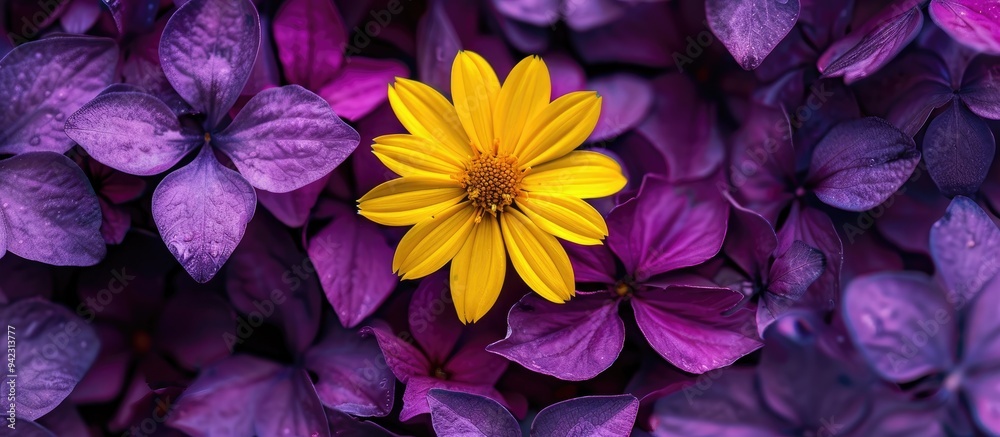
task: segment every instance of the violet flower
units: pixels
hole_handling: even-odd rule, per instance
[[[625,324],[618,315],[620,303],[627,302],[634,311],[636,323],[652,348],[666,360],[688,372],[701,373],[730,364],[761,346],[755,337],[743,332],[748,323],[752,326],[753,312],[741,311],[725,316],[743,297],[741,293],[717,286],[704,279],[669,275],[684,268],[698,265],[713,257],[721,248],[728,218],[728,205],[720,198],[700,198],[671,185],[661,178],[647,175],[636,197],[619,205],[608,216],[609,236],[607,245],[590,247],[570,246],[569,251],[578,282],[598,284],[603,290],[591,293],[582,292],[575,298],[558,306],[528,294],[510,310],[508,336],[487,349],[518,363],[533,371],[569,380],[587,380],[608,368],[619,355],[625,340]]]
[[[165,177],[153,194],[153,216],[164,242],[188,273],[200,283],[213,277],[238,244],[257,204],[254,187],[273,192],[288,192],[321,178],[345,159],[358,144],[358,134],[338,118],[323,99],[296,85],[265,90],[250,100],[227,127],[221,122],[245,85],[257,55],[260,33],[257,11],[249,0],[191,0],[178,9],[167,24],[160,42],[161,63],[167,78],[183,99],[204,117],[197,127],[178,119],[166,104],[151,95],[135,92],[112,92],[94,99],[67,120],[66,132],[100,162],[125,172],[140,175],[158,174],[173,167],[193,150],[200,150],[193,161]],[[216,150],[231,159],[239,174],[225,167],[216,155]]]
[[[845,290],[843,314],[851,336],[866,359],[880,376],[895,383],[914,383],[918,388],[930,391],[932,405],[942,411],[942,423],[950,429],[972,431],[965,410],[971,412],[979,429],[988,434],[1000,434],[1000,420],[994,407],[998,374],[997,338],[998,326],[994,312],[1000,298],[1000,280],[996,277],[1000,266],[997,254],[1000,249],[1000,228],[971,200],[961,196],[955,198],[945,214],[933,227],[930,235],[932,256],[939,276],[937,282],[918,272],[884,272],[855,279]]]

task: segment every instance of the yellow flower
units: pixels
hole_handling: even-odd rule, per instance
[[[514,67],[502,87],[490,65],[478,54],[464,50],[456,56],[452,69],[451,87],[454,105],[434,89],[422,83],[398,77],[387,93],[394,113],[410,134],[385,135],[374,139],[373,152],[390,169],[401,177],[375,187],[359,200],[360,214],[375,222],[391,226],[413,226],[401,240],[394,255],[393,269],[405,279],[420,278],[436,271],[451,261],[450,288],[458,316],[465,324],[482,318],[497,300],[504,279],[507,253],[520,277],[537,293],[552,302],[563,303],[575,294],[574,276],[568,255],[555,237],[586,245],[601,244],[608,231],[602,215],[581,199],[603,197],[617,192],[627,183],[617,162],[598,152],[574,151],[592,132],[600,114],[601,98],[594,92],[573,92],[550,102],[550,76],[542,59],[530,56]]]

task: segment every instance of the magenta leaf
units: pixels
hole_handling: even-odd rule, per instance
[[[897,0],[845,37],[832,44],[819,58],[817,67],[824,77],[844,77],[845,82],[849,84],[873,74],[895,57],[907,45],[917,36],[923,24],[923,17],[918,0]]]
[[[836,126],[822,139],[813,152],[808,183],[813,185],[816,194],[825,204],[851,211],[863,211],[872,208],[886,200],[910,177],[920,158],[920,154],[915,148],[912,138],[881,119],[870,117],[842,123]]]
[[[30,152],[0,161],[0,208],[4,221],[7,250],[21,257],[54,265],[86,266],[95,264],[104,257],[106,250],[100,231],[102,221],[98,199],[84,173],[74,162],[62,155],[51,152]]]
[[[210,147],[204,146],[193,162],[173,172],[163,179],[154,192],[152,200],[153,217],[163,240],[172,254],[196,281],[205,283],[215,275],[242,239],[246,226],[253,216],[256,205],[256,197],[253,187],[239,174],[222,166],[214,156]]]
[[[279,372],[263,393],[257,406],[258,410],[254,435],[267,436],[292,435],[297,436],[330,437],[330,427],[323,406],[320,402],[309,375],[305,370],[292,367]]]
[[[592,80],[587,86],[587,89],[593,90],[603,97],[600,117],[597,124],[587,141],[598,142],[612,139],[632,129],[645,119],[653,104],[653,89],[647,81],[638,77],[626,74],[617,74]]]
[[[800,7],[798,0],[707,0],[705,6],[708,24],[741,66],[748,71],[757,68],[794,26],[799,17]]]
[[[624,345],[625,327],[618,315],[618,302],[605,292],[590,294],[580,293],[565,304],[553,304],[533,294],[528,294],[511,308],[508,318],[509,328],[506,338],[488,346],[487,350],[517,363],[532,371],[549,375],[565,380],[576,381],[591,379],[609,367],[616,360]]]
[[[386,59],[377,59],[354,56],[340,71],[336,78],[319,88],[317,94],[327,101],[331,106],[336,114],[348,120],[356,121],[367,115],[387,100],[386,85],[393,82],[396,77],[404,77],[408,75],[407,67],[398,61]]]
[[[64,153],[73,146],[73,141],[62,131],[66,118],[113,81],[119,52],[114,41],[106,38],[75,36],[59,36],[19,45],[0,61],[0,150],[1,154],[15,154],[33,151],[49,151]]]
[[[932,19],[946,32],[953,38],[963,44],[977,51],[996,55],[1000,53],[1000,5],[993,1],[987,0],[931,0],[929,10]]]
[[[542,409],[535,418],[531,427],[531,437],[561,437],[582,436],[609,437],[630,435],[638,412],[639,402],[634,396],[626,394],[617,396],[588,396],[559,402]]]
[[[725,288],[685,286],[669,286],[664,289],[649,289],[637,292],[630,302],[635,312],[636,323],[654,350],[674,365],[687,372],[699,374],[732,364],[741,357],[761,347],[752,321],[754,315],[751,311],[742,310],[726,315],[743,297],[741,293]]]
[[[312,209],[316,205],[320,195],[329,181],[329,175],[319,179],[298,189],[285,193],[273,193],[263,190],[257,190],[258,201],[273,214],[276,218],[287,226],[295,228],[302,227],[309,220]]]
[[[360,139],[357,132],[337,117],[326,101],[297,84],[263,91],[252,98],[224,131],[213,137],[213,144],[228,155],[242,175],[255,187],[268,191],[282,193],[302,187],[328,174],[353,152]]]
[[[896,382],[906,382],[934,372],[949,370],[954,363],[955,346],[951,344],[956,335],[955,314],[944,293],[923,274],[913,272],[899,273],[886,272],[857,278],[848,285],[844,292],[843,314],[849,331],[862,353],[875,370],[886,379]]]
[[[399,282],[392,270],[393,249],[386,240],[378,226],[344,207],[342,213],[310,239],[308,251],[310,259],[315,268],[326,296],[341,323],[349,328],[357,325],[374,312],[388,297]]]
[[[207,116],[206,129],[214,128],[238,98],[253,69],[261,38],[258,14],[253,4],[248,0],[191,0],[179,8],[168,21],[160,41],[159,50],[163,70],[174,89],[194,108]]]
[[[495,400],[480,395],[441,389],[430,389],[427,396],[433,427],[437,435],[445,437],[472,436],[520,437],[521,433],[518,423],[508,410]]]
[[[333,0],[292,0],[284,3],[275,16],[273,25],[275,42],[280,60],[285,76],[290,83],[297,84],[314,91],[331,81],[340,70],[344,60],[343,51],[347,41],[347,33]]]
[[[100,96],[90,101],[67,119],[65,129],[68,136],[78,143],[93,157],[100,162],[123,172],[138,175],[151,175],[161,173],[171,168],[192,150],[203,142],[202,135],[191,131],[184,131],[176,116],[165,103],[151,95],[135,92],[111,92]]]
[[[996,57],[983,55],[975,58],[968,67],[963,78],[962,89],[959,94],[961,98],[968,106],[971,111],[982,117],[995,120],[1000,119],[1000,64]]]
[[[86,373],[97,356],[100,346],[97,336],[90,326],[66,308],[40,299],[25,299],[0,309],[0,323],[7,328],[16,346],[16,359],[13,371],[5,367],[4,382],[5,392],[13,386],[8,386],[9,373],[16,374],[16,399],[11,399],[16,405],[14,409],[18,417],[29,420],[34,420],[53,410],[70,394]]]
[[[975,194],[986,178],[995,154],[996,145],[993,134],[986,122],[966,108],[959,98],[954,98],[946,109],[929,124],[923,142],[923,156],[931,177],[942,193],[949,196]]]

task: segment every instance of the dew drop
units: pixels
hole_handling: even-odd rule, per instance
[[[34,55],[35,58],[38,59],[42,59],[43,56],[41,52],[36,52]]]
[[[974,240],[970,239],[971,240],[968,240],[966,244],[967,248],[973,248],[976,246],[976,242]]]
[[[60,121],[64,120],[65,116],[63,112],[56,112],[53,117],[56,121]]]
[[[33,146],[37,146],[40,144],[41,140],[39,136],[35,135],[36,136],[32,136],[29,140],[29,144]]]

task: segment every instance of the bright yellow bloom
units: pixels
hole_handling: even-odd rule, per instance
[[[454,60],[451,83],[454,105],[434,89],[422,83],[400,78],[387,91],[392,110],[410,133],[375,137],[373,151],[390,170],[402,176],[375,187],[358,201],[361,215],[386,226],[413,226],[400,241],[393,260],[393,269],[405,279],[420,278],[436,271],[451,261],[450,288],[459,318],[465,323],[478,321],[494,304],[502,287],[508,253],[517,272],[536,293],[553,302],[563,303],[575,294],[574,276],[568,255],[555,237],[586,245],[601,244],[608,231],[602,215],[581,199],[603,197],[617,192],[627,183],[617,162],[605,155],[589,151],[573,151],[592,133],[600,114],[601,98],[594,92],[573,92],[550,102],[550,76],[542,59],[530,56],[514,67],[502,87],[490,65],[474,52],[461,51]]]

